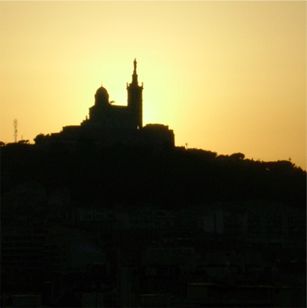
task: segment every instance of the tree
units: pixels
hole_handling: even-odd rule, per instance
[[[234,153],[230,155],[230,158],[241,160],[242,160],[246,157],[245,156],[243,153],[237,152],[239,153]]]

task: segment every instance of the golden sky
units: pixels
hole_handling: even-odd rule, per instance
[[[79,124],[88,113],[88,108],[94,104],[94,92],[102,83],[107,89],[111,99],[120,104],[126,104],[126,82],[130,82],[135,56],[138,61],[139,80],[144,82],[144,123],[159,123],[168,125],[175,132],[176,144],[209,150],[224,154],[242,152],[249,158],[264,160],[290,160],[305,169],[306,119],[306,77],[305,73],[306,13],[306,2],[173,2],[56,2],[0,2],[0,78],[0,140],[11,143],[14,139],[13,120],[18,119],[18,138],[33,140],[36,135],[60,131],[62,126]]]

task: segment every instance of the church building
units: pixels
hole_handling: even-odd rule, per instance
[[[155,147],[157,146],[174,147],[174,135],[173,131],[168,129],[168,126],[157,124],[149,124],[143,127],[143,103],[142,99],[143,85],[139,85],[137,71],[137,61],[134,59],[134,67],[131,82],[127,84],[127,106],[114,105],[110,102],[107,90],[103,87],[98,88],[95,95],[95,102],[93,106],[89,108],[89,115],[79,126],[65,126],[61,132],[48,135],[38,135],[35,139],[36,144],[53,143],[58,143],[73,144],[80,141],[89,140],[99,145],[106,146],[110,146],[118,144],[126,145],[151,146]]]

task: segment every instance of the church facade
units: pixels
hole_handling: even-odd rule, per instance
[[[174,134],[167,126],[159,124],[149,124],[143,127],[143,101],[142,99],[143,85],[139,85],[137,71],[137,61],[134,59],[134,67],[131,82],[127,84],[127,106],[112,105],[109,99],[109,95],[107,91],[104,87],[100,87],[96,92],[94,105],[89,108],[89,115],[79,126],[65,126],[61,132],[48,135],[38,135],[35,139],[36,144],[53,143],[59,143],[72,144],[84,140],[89,140],[97,144],[104,146],[110,146],[118,144],[127,145],[134,145],[175,147]]]

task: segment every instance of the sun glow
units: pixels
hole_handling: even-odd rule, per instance
[[[143,99],[144,123],[159,123],[168,125],[175,133],[176,144],[207,149],[221,153],[244,152],[247,157],[265,160],[291,159],[299,165],[305,167],[305,23],[306,4],[301,2],[45,2],[0,2],[0,32],[2,40],[1,73],[3,79],[0,86],[1,118],[0,140],[7,142],[13,141],[13,119],[18,118],[20,136],[31,140],[38,134],[60,131],[62,126],[80,123],[88,113],[89,107],[93,105],[95,90],[103,84],[115,104],[127,105],[126,83],[131,81],[133,59],[137,57],[139,82],[144,82]]]

